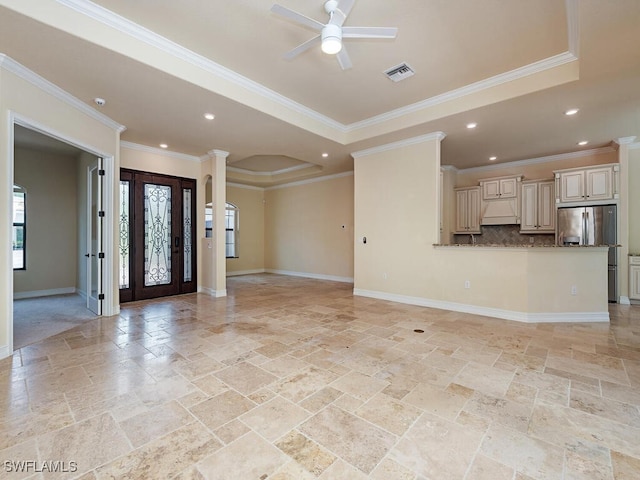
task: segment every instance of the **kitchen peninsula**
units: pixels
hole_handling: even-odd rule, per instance
[[[607,291],[607,258],[609,246],[580,246],[477,244],[434,244],[435,258],[448,268],[441,269],[445,273],[442,283],[449,286],[441,291],[443,297],[450,295],[451,300],[459,304],[461,295],[466,305],[475,305],[467,312],[526,322],[609,322]],[[466,311],[458,305],[453,310]]]

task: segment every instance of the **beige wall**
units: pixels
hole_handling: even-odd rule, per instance
[[[264,189],[246,188],[228,185],[226,190],[227,202],[237,206],[239,211],[238,252],[240,257],[226,260],[227,275],[264,271],[264,240],[265,222]]]
[[[629,150],[629,180],[628,185],[629,203],[629,253],[640,254],[640,143],[637,147]]]
[[[113,158],[112,165],[117,170],[119,166],[119,131],[115,126],[99,120],[82,112],[57,96],[16,75],[6,67],[6,59],[0,70],[0,218],[9,219],[11,212],[11,193],[13,178],[13,155],[11,115],[16,115],[30,125],[38,125],[60,137],[67,139],[80,146],[88,146],[90,150]],[[4,220],[0,225],[0,358],[11,354],[11,340],[13,316],[12,304],[13,284],[9,222]],[[108,294],[105,312],[117,310],[117,283]],[[114,249],[117,244],[117,238],[111,233],[107,240]],[[117,265],[111,265],[110,276],[117,276]],[[115,197],[111,211],[115,211],[116,202]],[[115,184],[110,193],[115,194]]]
[[[14,293],[34,292],[47,290],[72,289],[77,288],[76,275],[78,262],[77,221],[77,160],[73,157],[28,149],[16,148],[14,156],[15,162],[14,181],[25,188],[27,193],[26,206],[26,270],[14,270]]]
[[[266,270],[298,273],[349,281],[353,278],[353,254],[354,176],[350,175],[281,188],[265,190],[265,266]]]
[[[527,321],[572,321],[578,318],[590,319],[593,313],[601,320],[607,318],[606,277],[606,249],[549,250],[545,249],[509,249],[433,247],[438,237],[438,197],[440,145],[437,139],[395,148],[383,148],[379,153],[355,154],[355,294]],[[570,294],[573,284],[577,289],[577,295]]]
[[[431,267],[430,258],[434,243],[438,243],[439,231],[438,214],[440,174],[440,139],[430,139],[423,142],[361,157],[356,155],[354,162],[355,178],[355,288],[420,297],[425,296],[425,291],[438,280]]]

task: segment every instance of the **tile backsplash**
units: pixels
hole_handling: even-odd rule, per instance
[[[555,234],[520,234],[520,225],[491,225],[491,226],[481,226],[482,234],[474,234],[476,244],[533,245],[553,245],[555,242]],[[471,244],[471,236],[467,234],[453,235],[452,244]],[[530,238],[533,238],[533,243],[530,242]]]

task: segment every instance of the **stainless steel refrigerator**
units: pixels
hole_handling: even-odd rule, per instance
[[[617,214],[615,205],[605,205],[603,206],[573,207],[557,208],[557,244],[561,246],[582,245],[617,245]],[[610,247],[608,258],[608,294],[609,302],[617,302],[617,252],[615,247]]]

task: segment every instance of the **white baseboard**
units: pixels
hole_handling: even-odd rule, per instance
[[[69,294],[76,293],[76,287],[67,287],[63,288],[43,290],[22,292],[13,292],[13,299],[22,299],[49,296],[65,294]]]
[[[629,297],[625,296],[620,296],[619,299],[619,303],[623,305],[630,305],[631,303]]]
[[[13,353],[11,350],[9,345],[2,345],[4,346],[0,346],[0,360],[9,357]]]
[[[347,283],[353,283],[354,279],[351,277],[345,277],[329,275],[308,273],[304,272],[298,272],[282,270],[270,269],[266,269],[265,272],[268,273],[285,275],[309,278],[322,280],[326,280]]]
[[[449,302],[422,298],[354,288],[354,295],[414,305],[472,314],[485,316],[527,323],[575,323],[598,322],[610,322],[609,312],[566,312],[534,313],[521,312]]]
[[[200,293],[203,293],[217,298],[222,297],[226,297],[227,295],[227,290],[225,289],[220,290],[216,290],[206,287],[201,287],[199,290]]]
[[[249,270],[235,271],[227,272],[226,275],[228,277],[233,276],[237,276],[255,274],[265,273],[265,269],[255,269],[253,270]]]

